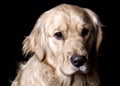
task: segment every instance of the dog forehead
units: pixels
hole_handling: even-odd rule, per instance
[[[52,34],[54,34],[56,32],[66,32],[71,30],[72,31],[75,29],[79,28],[79,29],[83,27],[85,24],[85,23],[82,18],[78,18],[76,15],[74,18],[70,17],[72,18],[67,18],[64,16],[60,15],[56,15],[53,19],[51,16],[51,19],[47,21],[46,25],[45,26],[46,31]],[[68,15],[67,17],[69,17]]]
[[[55,12],[49,13],[48,17],[45,22],[46,24],[45,23],[45,27],[47,31],[48,32],[52,32],[50,31],[57,29],[55,30],[64,31],[68,29],[66,28],[77,28],[78,26],[78,28],[85,24],[84,18],[81,16],[75,13],[70,14],[72,15],[66,13],[62,11],[58,11],[60,12]]]
[[[61,5],[59,5],[53,8],[52,8],[44,13],[43,14],[41,19],[43,19],[43,22],[41,23],[44,23],[45,29],[46,32],[50,32],[50,33],[54,31],[55,31],[55,29],[60,31],[64,31],[67,29],[65,28],[70,28],[72,29],[77,28],[81,28],[85,25],[92,25],[92,23],[91,19],[89,15],[85,10],[84,8],[73,5],[63,4]]]

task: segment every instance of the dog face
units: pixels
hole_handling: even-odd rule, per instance
[[[98,51],[100,43],[102,39],[101,23],[100,23],[98,18],[96,14],[92,11],[86,8],[83,8],[72,5],[68,5],[65,4],[61,5],[60,5],[44,13],[38,20],[34,28],[28,37],[24,40],[23,45],[24,43],[23,49],[25,54],[26,53],[27,54],[31,52],[35,52],[40,61],[46,61],[57,70],[57,69],[61,71],[61,73],[68,75],[70,75],[74,73],[79,70],[80,71],[84,73],[88,72],[89,68],[89,56],[92,46],[94,46],[96,47],[96,51]]]

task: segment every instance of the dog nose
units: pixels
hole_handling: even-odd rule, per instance
[[[70,60],[71,60],[71,62],[75,67],[79,67],[83,65],[86,61],[86,56],[74,55],[73,55]]]

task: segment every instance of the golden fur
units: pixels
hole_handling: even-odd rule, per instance
[[[29,60],[27,63],[21,66],[17,76],[14,81],[13,81],[11,86],[100,86],[99,75],[97,71],[97,67],[95,64],[91,66],[92,63],[89,56],[92,49],[94,47],[96,48],[96,52],[98,52],[100,44],[102,39],[102,35],[101,24],[97,16],[94,12],[87,8],[84,8],[73,5],[66,4],[62,4],[62,5],[57,6],[42,14],[39,19],[38,19],[36,24],[29,36],[27,36],[23,42],[23,50],[24,54],[28,55],[30,53],[34,52],[34,54]],[[82,66],[78,68],[72,65],[70,59],[73,54],[85,55],[87,60]],[[89,31],[86,33],[82,33],[85,28]]]

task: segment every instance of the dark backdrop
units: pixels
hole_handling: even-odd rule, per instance
[[[14,2],[10,3],[8,3],[8,18],[7,23],[8,21],[7,38],[7,44],[8,46],[6,52],[7,58],[4,58],[2,65],[3,70],[2,70],[5,74],[2,75],[2,85],[0,86],[10,86],[10,81],[14,79],[16,75],[16,68],[18,67],[17,63],[22,61],[27,60],[22,54],[22,42],[25,36],[29,35],[29,34],[33,27],[37,19],[40,15],[40,14],[49,9],[53,7],[62,3],[66,3],[75,4],[80,6],[89,8],[97,13],[100,18],[100,19],[104,26],[105,25],[103,28],[103,30],[105,34],[105,38],[103,43],[104,45],[101,50],[101,51],[103,54],[99,60],[100,66],[100,72],[101,86],[117,86],[115,85],[117,81],[116,77],[118,77],[118,72],[119,68],[118,66],[119,50],[118,45],[119,37],[118,28],[119,24],[118,22],[117,24],[117,19],[119,23],[119,21],[117,17],[118,10],[117,5],[115,2],[109,1],[110,2],[105,2],[105,0],[15,0]],[[7,64],[6,62],[7,59]],[[118,47],[118,51],[117,49]]]

